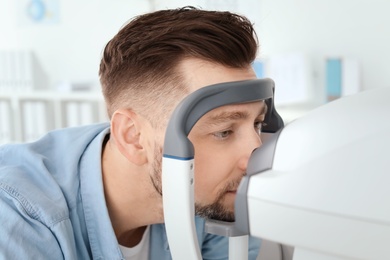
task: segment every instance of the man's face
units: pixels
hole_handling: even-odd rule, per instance
[[[203,116],[195,125],[189,135],[189,139],[193,143],[195,151],[195,186],[195,206],[196,214],[203,217],[227,221],[234,221],[234,203],[238,186],[242,178],[246,173],[246,169],[249,158],[253,150],[261,145],[260,135],[262,122],[265,116],[266,106],[264,102],[253,102],[244,104],[223,106],[215,109]],[[186,82],[192,92],[202,87],[218,83],[252,79],[256,78],[255,74],[251,67],[243,69],[234,69],[195,59],[187,59],[181,65],[181,70],[185,76]],[[159,169],[154,169],[154,185],[161,193],[161,180],[158,172],[161,172],[160,164],[155,163],[154,168],[159,167]],[[161,158],[161,151],[155,151],[155,157]]]
[[[195,150],[195,193],[196,211],[199,216],[228,221],[234,221],[234,203],[238,186],[242,178],[246,173],[248,160],[253,150],[261,145],[260,135],[261,131],[261,126],[264,119],[266,108],[264,102],[253,103],[230,106],[226,106],[215,109],[201,118],[194,127],[189,136]]]

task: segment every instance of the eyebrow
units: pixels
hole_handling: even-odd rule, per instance
[[[207,124],[208,126],[219,125],[225,123],[229,121],[234,121],[243,120],[247,119],[250,115],[247,111],[224,111],[217,114],[213,115],[209,117],[205,120],[204,124]],[[267,106],[265,102],[264,102],[259,113],[256,117],[264,116],[267,112]]]

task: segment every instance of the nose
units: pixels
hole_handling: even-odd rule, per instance
[[[262,142],[260,137],[256,131],[253,131],[250,135],[245,138],[242,144],[241,155],[238,162],[238,167],[244,174],[246,171],[249,159],[251,155],[254,150],[262,145]]]

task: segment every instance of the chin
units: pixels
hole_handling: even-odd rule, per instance
[[[219,202],[217,202],[212,204],[206,205],[201,205],[197,204],[195,205],[195,209],[196,215],[197,215],[203,218],[222,221],[230,222],[234,222],[235,221],[234,212],[233,206],[228,207]]]

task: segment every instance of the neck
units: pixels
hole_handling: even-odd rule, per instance
[[[146,226],[131,230],[122,234],[117,238],[120,245],[127,247],[133,247],[139,244],[142,239],[144,233],[146,229]]]
[[[150,178],[149,168],[148,165],[137,166],[129,162],[116,148],[109,140],[103,149],[102,161],[103,183],[107,207],[114,231],[118,240],[119,244],[130,247],[139,243],[145,230],[146,226],[163,222],[162,198],[155,189]]]

